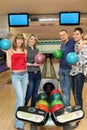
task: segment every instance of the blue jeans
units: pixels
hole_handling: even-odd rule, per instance
[[[74,96],[75,104],[77,105],[81,105],[79,106],[83,107],[83,103],[82,94],[84,84],[85,76],[83,73],[80,73],[74,76],[71,76],[71,77],[72,91]]]
[[[11,73],[13,87],[15,91],[16,95],[16,99],[15,112],[16,114],[16,110],[17,110],[19,106],[24,106],[25,102],[25,98],[27,89],[28,79],[28,75],[26,71],[25,72],[15,73],[17,72],[12,72],[12,75]],[[24,122],[17,119],[15,114],[14,125],[14,127],[17,128],[23,128],[24,126]]]
[[[36,73],[28,73],[29,77],[28,75],[29,79],[29,84],[27,88],[27,91],[25,101],[25,105],[27,105],[30,98],[31,98],[31,106],[34,107],[35,107],[36,99],[38,93],[38,89],[41,81],[41,72],[40,71]]]
[[[71,87],[70,80],[70,74],[69,76],[70,70],[64,69],[59,69],[59,74],[58,72],[60,81],[60,87],[62,92],[62,96],[65,107],[70,105],[70,97],[71,93],[70,95],[71,91]]]

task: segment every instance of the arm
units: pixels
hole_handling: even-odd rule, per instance
[[[6,63],[9,68],[11,67],[11,54],[12,54],[11,50],[7,50],[6,53]]]
[[[30,63],[27,63],[27,66],[41,66],[43,64],[39,64],[33,63],[34,64]]]

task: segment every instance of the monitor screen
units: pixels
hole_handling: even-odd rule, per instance
[[[80,12],[60,12],[59,15],[59,24],[62,25],[79,25],[80,23]]]
[[[8,21],[9,27],[22,27],[29,26],[29,14],[27,13],[12,13],[8,14]]]

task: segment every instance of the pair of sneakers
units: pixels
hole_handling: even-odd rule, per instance
[[[75,121],[77,122],[74,122],[70,124],[70,128],[73,129],[77,128],[79,125],[80,121]]]

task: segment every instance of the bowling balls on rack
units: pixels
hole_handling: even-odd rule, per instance
[[[35,63],[39,64],[43,64],[45,62],[45,58],[46,59],[44,54],[40,53],[36,55],[34,59]]]
[[[35,107],[36,107],[41,104],[46,105],[48,108],[49,106],[49,105],[47,101],[45,100],[40,100],[36,101],[36,103]]]
[[[61,94],[60,90],[56,89],[54,89],[50,92],[50,96],[55,93]]]
[[[50,82],[46,82],[43,87],[43,90],[47,93],[45,94],[50,95],[50,93],[54,88],[55,90],[55,85],[54,84]]]
[[[10,49],[11,45],[11,44],[10,40],[6,39],[2,39],[0,42],[0,49],[5,50],[6,50]]]
[[[44,104],[40,104],[35,107],[38,108],[42,110],[43,110],[48,113],[49,111],[48,107]]]
[[[51,95],[50,98],[50,102],[54,101],[52,100],[62,99],[61,94],[57,93],[55,93]]]
[[[37,97],[37,101],[40,100],[44,100],[48,101],[48,95],[44,92],[40,92],[42,93],[39,93]]]
[[[56,104],[60,104],[64,106],[64,104],[62,100],[56,99],[58,100],[53,100],[50,104],[51,108],[52,107]]]
[[[54,58],[58,59],[62,59],[63,55],[63,51],[60,49],[56,49],[58,50],[54,50],[53,54]]]
[[[55,105],[51,107],[51,112],[53,113],[58,110],[62,108],[63,108],[65,107],[61,104],[55,104]]]
[[[74,64],[79,61],[77,60],[79,59],[77,54],[75,52],[71,52],[67,54],[66,57],[66,61],[70,64]]]

